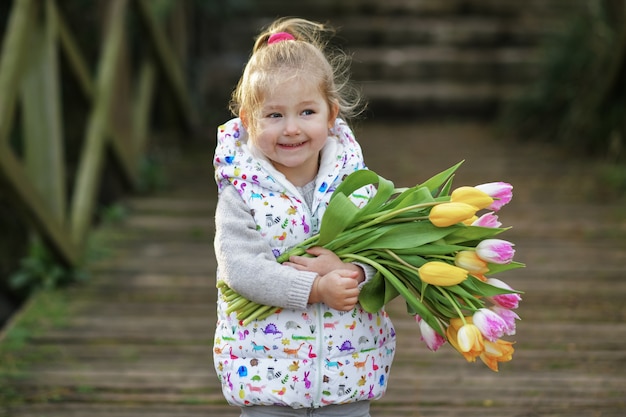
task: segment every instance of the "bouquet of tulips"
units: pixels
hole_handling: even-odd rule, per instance
[[[501,337],[515,334],[515,321],[520,317],[514,312],[521,299],[520,295],[503,281],[485,276],[524,266],[513,260],[513,244],[494,237],[505,231],[494,212],[510,201],[512,196],[510,184],[500,182],[452,189],[452,178],[462,162],[411,188],[396,188],[392,182],[369,170],[356,171],[345,179],[335,191],[324,215],[320,232],[280,256],[276,261],[285,263],[291,255],[306,255],[306,248],[321,246],[333,251],[342,259],[369,265],[377,272],[361,289],[359,301],[364,311],[375,312],[400,295],[406,302],[408,311],[418,322],[422,337],[429,349],[435,351],[447,341],[470,362],[479,357],[491,370],[498,371],[498,363],[512,360],[513,345]],[[221,294],[229,303],[229,312],[237,312],[238,319],[248,322],[266,317],[278,311],[277,307],[263,306],[245,299],[220,281]],[[365,186],[377,187],[375,195],[361,208],[356,207],[350,198],[351,194]]]

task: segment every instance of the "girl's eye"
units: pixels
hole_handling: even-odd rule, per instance
[[[283,116],[279,113],[275,112],[274,113],[270,113],[265,117],[272,118],[278,118]]]
[[[311,115],[315,113],[315,111],[310,109],[307,109],[302,112],[303,115]]]

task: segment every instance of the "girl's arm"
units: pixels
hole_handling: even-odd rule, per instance
[[[249,300],[266,305],[295,309],[306,309],[313,284],[317,276],[316,272],[302,271],[277,263],[270,247],[257,231],[254,219],[249,209],[234,187],[228,185],[222,191],[218,200],[215,217],[216,234],[214,241],[215,254],[218,264],[218,279],[223,280],[234,290]]]

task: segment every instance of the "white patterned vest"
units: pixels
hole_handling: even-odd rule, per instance
[[[310,305],[303,311],[285,309],[264,320],[258,320],[245,327],[233,315],[225,315],[226,303],[218,297],[218,320],[215,338],[214,361],[216,370],[221,381],[225,398],[233,405],[283,405],[295,408],[313,407],[379,398],[384,394],[395,349],[395,332],[388,316],[383,309],[375,314],[367,313],[358,305],[350,312],[336,311],[322,303]],[[346,123],[338,118],[323,150],[312,203],[309,208],[297,189],[247,142],[247,135],[238,118],[219,127],[214,163],[219,192],[227,185],[234,186],[251,210],[259,232],[277,256],[319,231],[320,222],[333,191],[348,174],[364,167],[361,149]],[[369,200],[370,189],[362,189],[350,197],[359,206]]]

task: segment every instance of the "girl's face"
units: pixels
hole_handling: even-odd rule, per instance
[[[267,92],[262,103],[256,126],[256,134],[252,141],[272,163],[274,167],[296,186],[302,186],[313,180],[317,176],[319,155],[326,142],[329,128],[333,126],[338,112],[338,105],[330,108],[325,98],[320,91],[316,82],[299,77],[281,82],[271,90]]]

